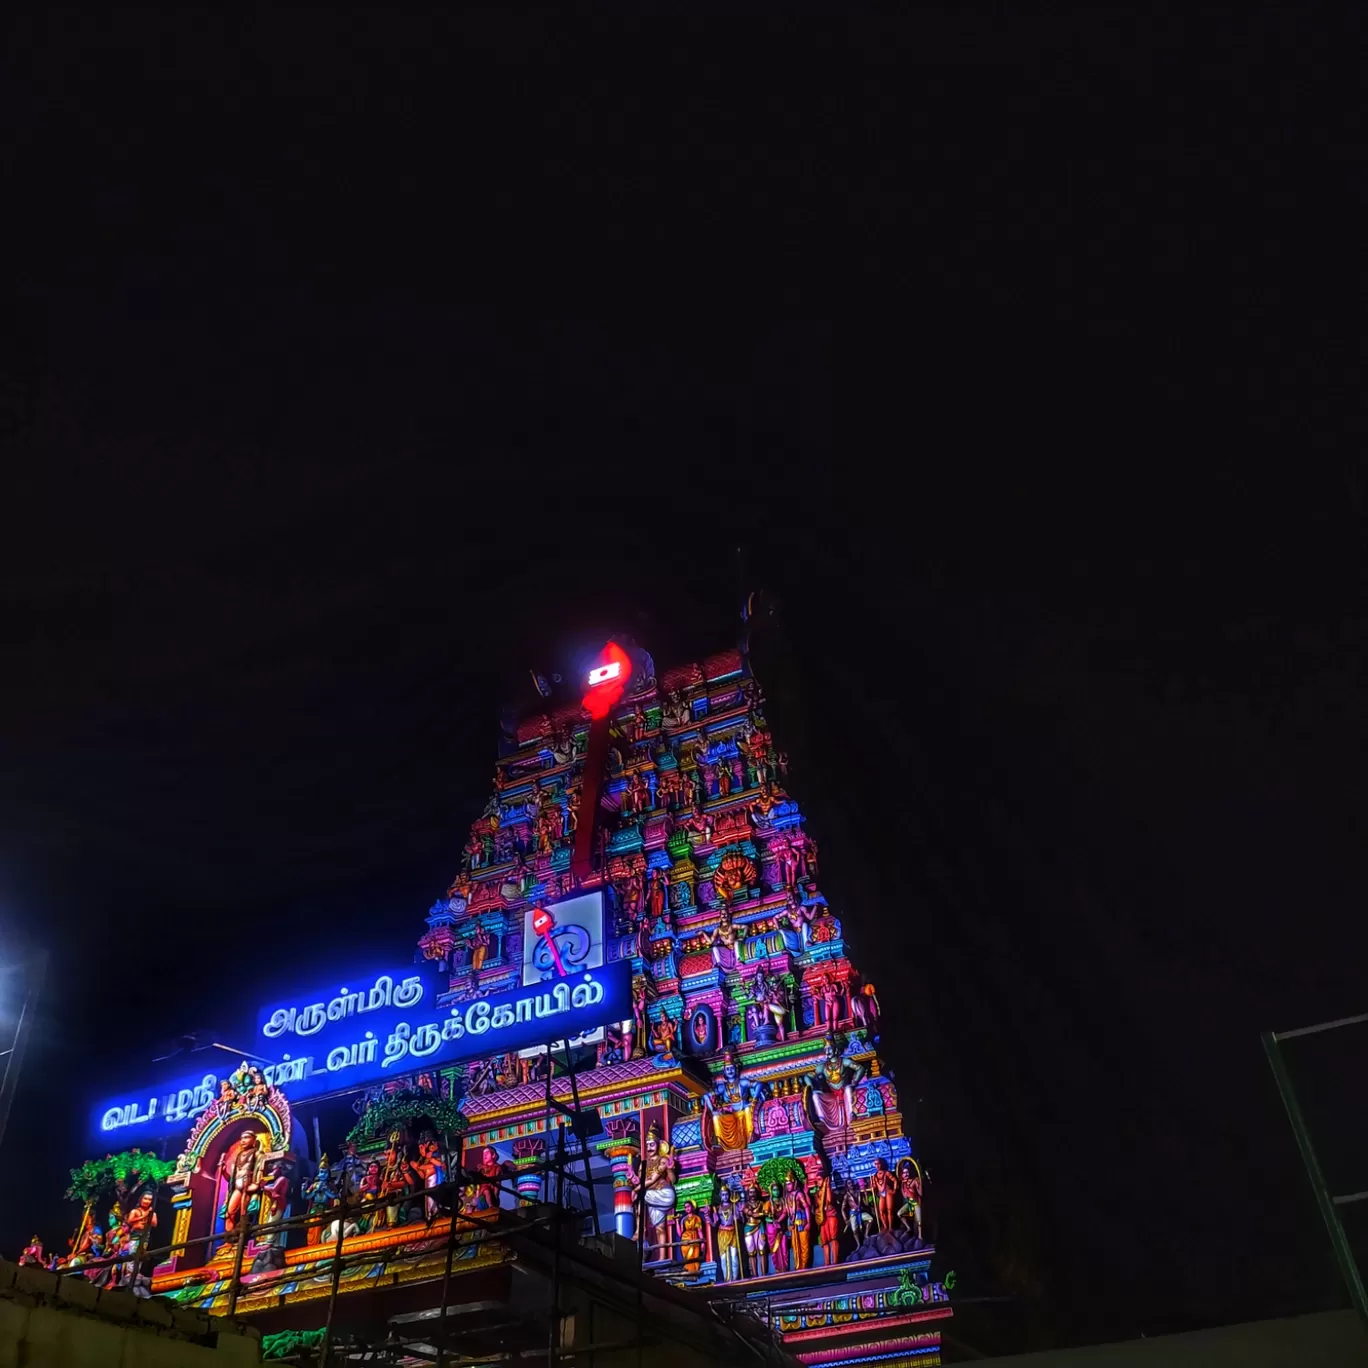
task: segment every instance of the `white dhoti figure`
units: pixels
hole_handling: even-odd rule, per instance
[[[675,1188],[671,1185],[649,1188],[645,1194],[648,1220],[654,1235],[674,1210],[676,1197]],[[657,1243],[662,1242],[657,1235]]]

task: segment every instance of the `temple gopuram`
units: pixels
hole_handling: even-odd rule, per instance
[[[73,1172],[73,1193],[86,1210],[61,1268],[279,1326],[312,1324],[307,1307],[331,1298],[330,1324],[345,1324],[354,1293],[410,1289],[400,1310],[430,1315],[440,1283],[443,1307],[492,1304],[511,1260],[538,1261],[537,1213],[567,1211],[583,1246],[658,1278],[675,1314],[704,1306],[718,1323],[761,1325],[785,1356],[813,1366],[937,1364],[954,1276],[938,1271],[919,1158],[880,1052],[880,994],[853,960],[840,918],[821,892],[819,852],[789,787],[789,761],[766,725],[764,695],[740,648],[658,672],[649,653],[609,643],[583,665],[574,697],[547,697],[507,724],[490,791],[463,844],[459,871],[426,916],[410,959],[257,1010],[253,1056],[101,1102],[91,1122],[107,1148],[137,1137],[143,1146]],[[171,1229],[153,1229],[168,1194]]]

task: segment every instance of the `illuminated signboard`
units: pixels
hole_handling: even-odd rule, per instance
[[[182,1126],[185,1130],[219,1093],[219,1073],[226,1078],[238,1065],[227,1054],[206,1052],[207,1065],[196,1072],[138,1092],[107,1099],[94,1108],[91,1118],[92,1134],[111,1141],[110,1148],[117,1149],[145,1140],[157,1138]]]
[[[524,985],[546,982],[579,971],[599,968],[603,963],[603,897],[600,891],[557,903],[529,908],[524,915],[522,977]]]
[[[588,1038],[606,1023],[631,1018],[631,962],[604,962],[602,893],[595,893],[529,909],[524,917],[521,983],[496,995],[439,1007],[436,996],[447,987],[432,977],[430,966],[415,966],[303,994],[258,1012],[254,1062],[260,1064],[266,1082],[283,1088],[292,1102],[382,1081],[403,1074],[503,1051],[522,1051],[555,1042]],[[196,1076],[107,1100],[95,1109],[91,1123],[96,1134],[122,1144],[163,1135],[191,1122],[217,1094],[218,1077],[201,1069]],[[221,1077],[227,1077],[238,1064],[227,1055],[215,1060]]]

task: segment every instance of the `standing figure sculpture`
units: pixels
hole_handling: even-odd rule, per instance
[[[317,1171],[314,1177],[303,1184],[301,1190],[306,1202],[306,1213],[311,1219],[306,1232],[306,1244],[311,1246],[319,1243],[323,1234],[323,1215],[335,1205],[338,1199],[327,1157],[325,1153],[320,1159]]]
[[[740,1251],[740,1232],[738,1228],[738,1212],[733,1202],[730,1188],[724,1184],[719,1195],[719,1205],[712,1210],[710,1222],[714,1229],[714,1235],[719,1281],[738,1281],[741,1276]]]
[[[633,1041],[635,1053],[641,1055],[646,1053],[650,1042],[650,1030],[648,1012],[649,1003],[656,995],[653,982],[646,973],[633,976],[631,996],[634,1028]]]
[[[776,1180],[771,1184],[768,1198],[765,1204],[765,1235],[771,1266],[775,1273],[789,1272],[788,1216],[782,1184]]]
[[[404,1200],[414,1188],[414,1177],[403,1133],[397,1129],[390,1132],[387,1146],[382,1155],[381,1166],[380,1196],[388,1202],[383,1210],[384,1224],[391,1228],[406,1222],[408,1215],[407,1204]],[[377,1219],[377,1227],[382,1223]]]
[[[687,1199],[683,1217],[680,1222],[679,1233],[681,1257],[686,1274],[696,1275],[700,1272],[704,1248],[704,1224],[694,1201]]]
[[[257,1132],[246,1128],[241,1133],[237,1142],[228,1148],[219,1164],[218,1176],[226,1182],[229,1190],[227,1199],[222,1209],[225,1233],[233,1233],[246,1216],[251,1197],[257,1193],[262,1160],[262,1153]]]
[[[784,1200],[788,1221],[790,1249],[793,1270],[798,1271],[808,1267],[811,1260],[811,1239],[813,1219],[812,1209],[807,1193],[791,1171],[786,1178]]]
[[[776,975],[770,975],[762,968],[757,973],[752,983],[752,999],[759,1009],[761,1021],[773,1027],[779,1042],[786,1039],[786,1026],[790,1010],[787,987],[783,979]]]
[[[653,869],[650,873],[647,895],[647,908],[652,925],[663,918],[667,910],[669,879],[662,871]]]
[[[678,1163],[668,1142],[661,1141],[659,1126],[652,1121],[644,1143],[645,1151],[642,1181],[648,1229],[655,1246],[654,1258],[663,1259],[667,1256],[670,1217],[675,1205],[676,1196],[674,1184]]]
[[[440,1145],[432,1131],[424,1131],[418,1147],[418,1160],[414,1168],[426,1189],[440,1187],[446,1180],[446,1162]],[[426,1216],[429,1222],[438,1214],[439,1206],[437,1199],[430,1196],[425,1199]]]
[[[903,1200],[897,1214],[900,1223],[906,1232],[919,1240],[923,1239],[922,1206],[922,1181],[911,1161],[904,1159],[899,1167],[899,1191]]]
[[[895,1176],[889,1169],[886,1161],[881,1158],[875,1158],[875,1169],[870,1180],[871,1190],[874,1196],[878,1230],[882,1233],[892,1230],[899,1184]]]
[[[828,1174],[824,1172],[813,1187],[813,1221],[822,1250],[824,1267],[832,1267],[838,1262],[840,1219]]]
[[[766,1203],[761,1189],[757,1184],[746,1196],[742,1213],[743,1242],[747,1263],[747,1276],[752,1277],[762,1276],[769,1272],[767,1252],[766,1219]]]
[[[856,1180],[851,1180],[845,1187],[841,1200],[841,1210],[847,1230],[853,1238],[857,1248],[863,1242],[865,1227],[873,1219],[865,1209],[861,1190]]]

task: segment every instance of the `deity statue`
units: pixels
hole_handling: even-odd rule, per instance
[[[874,1162],[875,1168],[870,1180],[870,1185],[875,1201],[877,1225],[880,1232],[891,1231],[894,1222],[896,1199],[899,1187],[897,1178],[889,1169],[886,1160],[877,1157]]]
[[[225,1233],[233,1233],[246,1215],[250,1199],[258,1190],[262,1159],[262,1151],[257,1132],[251,1129],[243,1129],[237,1141],[226,1150],[218,1165],[217,1177],[227,1183],[230,1192],[222,1211]]]
[[[380,1197],[388,1203],[377,1216],[375,1227],[393,1227],[403,1224],[408,1214],[405,1199],[415,1188],[416,1180],[402,1131],[396,1128],[390,1132],[386,1149],[382,1153],[381,1164]]]
[[[713,1143],[727,1151],[745,1150],[753,1141],[755,1125],[755,1108],[763,1097],[763,1085],[754,1085],[741,1076],[734,1052],[729,1048],[722,1053],[721,1072],[713,1080],[711,1089],[703,1095],[704,1113],[710,1125]]]
[[[301,1192],[305,1199],[307,1214],[313,1219],[307,1227],[306,1242],[310,1246],[319,1244],[323,1237],[323,1215],[337,1205],[339,1201],[333,1176],[325,1153],[321,1158],[315,1176],[302,1185]]]
[[[138,1205],[132,1209],[127,1218],[127,1226],[137,1235],[150,1235],[151,1230],[157,1227],[159,1220],[154,1208],[154,1193],[145,1190],[140,1197]]]
[[[710,935],[709,940],[714,965],[724,970],[735,968],[737,961],[737,951],[742,938],[741,933],[733,924],[730,911],[724,903],[719,918],[719,922]]]
[[[667,1251],[669,1217],[674,1208],[676,1196],[674,1184],[678,1163],[668,1142],[662,1141],[658,1125],[652,1121],[644,1142],[645,1156],[642,1178],[648,1228],[655,1245],[655,1259],[665,1259]]]
[[[818,983],[818,1009],[817,1016],[818,1024],[823,1024],[830,1030],[838,1024],[840,1003],[840,985],[832,972],[828,971]]]
[[[632,1001],[634,1025],[634,1043],[636,1054],[646,1054],[649,1042],[649,1028],[648,1005],[656,996],[654,984],[647,973],[634,975],[632,982]]]
[[[840,1220],[828,1173],[823,1172],[812,1189],[812,1207],[813,1223],[822,1248],[824,1266],[831,1267],[838,1262]]]
[[[711,1211],[710,1223],[713,1227],[718,1269],[718,1281],[737,1281],[741,1277],[740,1254],[740,1234],[737,1227],[738,1213],[733,1202],[730,1188],[724,1184],[719,1195],[719,1205]]]
[[[861,1244],[864,1238],[865,1227],[873,1221],[873,1217],[865,1209],[861,1191],[857,1182],[853,1180],[845,1186],[841,1201],[841,1208],[847,1229],[853,1238],[857,1247]]]
[[[704,1251],[703,1234],[704,1224],[694,1201],[687,1199],[679,1230],[681,1256],[685,1272],[691,1275],[697,1275],[700,1270]]]
[[[761,1188],[756,1184],[747,1195],[742,1207],[742,1232],[749,1277],[763,1276],[770,1271],[767,1252],[768,1248],[766,1229],[766,1202]]]
[[[426,1129],[420,1138],[418,1149],[418,1161],[412,1166],[426,1189],[440,1187],[446,1180],[446,1162],[441,1147],[432,1131]],[[429,1223],[438,1213],[439,1205],[436,1199],[430,1196],[424,1200]]]
[[[470,969],[477,974],[482,969],[493,941],[493,937],[487,928],[477,921],[466,938],[470,951]]]
[[[729,796],[731,791],[733,778],[730,763],[726,758],[721,758],[716,765],[717,793],[719,798],[725,798]]]
[[[633,742],[639,742],[645,739],[648,731],[648,719],[645,711],[640,704],[635,704],[633,710],[633,716],[631,726],[631,738]]]
[[[259,1224],[269,1225],[282,1219],[287,1202],[291,1180],[287,1164],[281,1160],[272,1160],[266,1166],[260,1186]],[[258,1243],[277,1245],[282,1243],[283,1231],[271,1231],[258,1238]],[[157,1221],[154,1214],[153,1225]]]
[[[789,1272],[788,1216],[782,1183],[775,1181],[770,1186],[768,1198],[765,1203],[765,1235],[772,1270],[776,1273]]]
[[[751,800],[748,806],[757,827],[764,827],[768,826],[772,813],[778,802],[767,782],[762,782],[757,796]]]
[[[687,725],[692,719],[691,709],[680,690],[674,689],[668,694],[662,707],[662,721],[668,728],[677,728]]]
[[[35,1266],[42,1267],[46,1261],[42,1241],[36,1233],[22,1251],[18,1261],[20,1266]]]
[[[899,1165],[898,1184],[902,1202],[897,1211],[897,1216],[905,1231],[919,1240],[923,1239],[922,1210],[922,1181],[911,1161],[906,1159]]]
[[[344,1148],[344,1155],[337,1168],[336,1184],[339,1192],[344,1201],[351,1202],[355,1200],[367,1163],[358,1155],[356,1142],[348,1141]]]
[[[853,1089],[865,1076],[864,1067],[844,1057],[834,1033],[829,1032],[826,1038],[824,1055],[817,1068],[805,1078],[805,1107],[819,1133],[839,1132],[850,1124],[854,1116]]]
[[[647,910],[653,924],[663,918],[668,908],[668,896],[669,878],[662,871],[654,869],[650,871],[647,895]]]
[[[675,1045],[678,1033],[678,1027],[668,1011],[663,1010],[658,1021],[653,1023],[651,1031],[651,1045],[653,1053],[666,1064],[676,1062]]]
[[[738,739],[738,749],[746,759],[750,772],[750,782],[752,786],[763,786],[768,782],[769,752],[766,733],[756,729],[749,738],[743,737]]]
[[[809,945],[811,924],[816,913],[813,906],[795,902],[792,906],[788,907],[780,914],[780,919],[799,937],[800,951],[806,951]]]
[[[785,1181],[784,1203],[787,1214],[793,1270],[798,1271],[808,1267],[811,1259],[811,1240],[813,1220],[812,1208],[806,1192],[791,1170]]]
[[[850,1003],[852,1017],[857,1024],[869,1028],[877,1028],[880,1011],[876,990],[872,983],[864,982],[851,994]]]
[[[252,1064],[247,1069],[249,1084],[246,1095],[251,1106],[259,1107],[264,1105],[268,1097],[270,1089],[259,1066]]]
[[[367,1230],[374,1225],[378,1213],[373,1207],[379,1196],[381,1176],[381,1167],[379,1161],[373,1160],[367,1164],[357,1192],[358,1201],[368,1209],[362,1219]]]
[[[501,1205],[501,1194],[500,1187],[506,1175],[506,1167],[493,1147],[487,1146],[481,1149],[479,1161],[474,1170],[480,1180],[477,1186],[477,1210],[498,1210]]]
[[[484,845],[476,831],[472,830],[470,835],[463,847],[464,865],[467,870],[474,870],[481,867],[483,860]]]
[[[790,1011],[787,987],[780,976],[767,974],[763,967],[756,974],[751,984],[752,1000],[759,1009],[762,1021],[773,1026],[779,1041],[786,1040],[786,1027]]]

